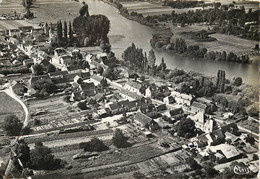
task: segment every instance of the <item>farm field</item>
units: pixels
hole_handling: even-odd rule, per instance
[[[19,119],[23,119],[24,115],[24,111],[21,105],[16,101],[5,93],[4,92],[0,92],[0,99],[1,103],[0,108],[0,124],[2,124],[5,117],[9,115],[16,115]]]
[[[130,12],[136,12],[142,14],[143,14],[144,17],[151,15],[152,15],[171,14],[173,10],[174,10],[176,14],[184,13],[190,11],[195,11],[198,9],[202,9],[202,7],[188,8],[182,9],[178,9],[172,8],[168,6],[163,6],[160,4],[154,4],[147,2],[121,2],[122,5]],[[205,9],[208,8],[210,7],[205,7]]]
[[[19,13],[23,13],[25,10],[23,6],[22,7],[22,3],[18,3],[18,2],[22,2],[23,1],[13,0],[14,1],[6,0],[0,0],[0,14],[14,14],[14,12]]]
[[[208,35],[217,39],[216,41],[208,42],[199,42],[195,40],[190,38],[183,33],[186,32],[196,32],[202,30],[207,30],[209,26],[200,24],[194,24],[192,25],[186,26],[183,28],[172,25],[170,25],[171,28],[173,33],[176,38],[181,38],[185,39],[186,43],[192,45],[198,45],[202,48],[207,48],[209,52],[210,51],[221,51],[225,50],[227,52],[231,52],[231,51],[239,55],[245,54],[252,55],[254,54],[253,47],[259,42],[251,40],[243,39],[242,39],[238,37],[230,35],[222,34],[217,34],[219,33]]]
[[[25,26],[32,26],[37,27],[37,25],[33,25],[25,20],[0,20],[0,31],[11,29],[17,29],[18,27]]]
[[[79,10],[83,5],[82,3],[68,0],[52,0],[54,1],[46,0],[39,0],[34,3],[34,8],[30,9],[34,14],[35,18],[34,18],[28,21],[34,24],[39,24],[40,22],[57,23],[57,21],[61,20],[62,21],[66,20],[67,22],[70,21],[72,22],[75,17],[79,16]],[[90,13],[91,15],[91,11],[90,9]]]

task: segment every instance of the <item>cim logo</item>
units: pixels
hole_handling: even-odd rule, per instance
[[[236,165],[234,167],[234,173],[238,175],[242,175],[249,174],[250,170],[248,167]]]

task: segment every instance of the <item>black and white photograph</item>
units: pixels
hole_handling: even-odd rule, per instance
[[[7,179],[193,179],[217,179],[260,178],[259,167],[259,99],[260,55],[259,51],[260,29],[260,6],[258,0],[36,0],[0,0],[0,178]]]

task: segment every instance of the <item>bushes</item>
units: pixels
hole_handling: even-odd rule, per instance
[[[114,145],[119,148],[124,148],[129,146],[129,145],[128,141],[127,143],[128,137],[124,136],[125,135],[121,132],[123,131],[119,129],[115,129],[117,130],[115,131],[112,139]]]
[[[30,153],[31,164],[33,169],[44,170],[52,170],[60,168],[64,166],[65,165],[64,161],[63,161],[59,159],[55,159],[54,156],[49,148],[43,145],[42,142],[37,142],[36,144],[35,142],[35,147]]]
[[[240,86],[242,83],[242,78],[240,77],[236,77],[233,82],[233,85],[236,86]]]
[[[108,150],[109,149],[101,140],[97,138],[92,138],[90,142],[82,143],[80,143],[80,148],[83,148],[84,150],[85,151],[92,152],[96,151],[94,152],[99,152]]]
[[[3,128],[7,135],[12,136],[16,136],[20,135],[20,134],[22,127],[23,124],[21,122],[18,118],[18,117],[14,115],[10,115],[6,117],[2,126],[3,126]]]
[[[86,110],[87,108],[85,100],[84,102],[80,102],[77,104],[78,108],[80,108],[82,110]]]

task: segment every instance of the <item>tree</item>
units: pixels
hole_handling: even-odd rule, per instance
[[[101,42],[100,48],[101,48],[103,52],[108,53],[109,53],[111,49],[111,45],[107,43]]]
[[[196,160],[193,159],[195,158],[189,157],[190,158],[186,159],[186,161],[190,166],[192,169],[198,169],[199,167],[199,166]]]
[[[15,144],[14,151],[16,153],[17,157],[16,159],[19,159],[23,166],[21,167],[26,168],[29,167],[31,163],[30,158],[30,149],[26,142],[22,139],[21,139]],[[21,168],[20,164],[19,163],[17,160],[15,163],[16,168]],[[20,167],[17,166],[19,165]]]
[[[67,23],[68,22],[64,21],[64,40],[67,45],[68,41],[68,37],[67,39],[68,36],[67,27]]]
[[[92,138],[91,141],[84,143],[80,143],[80,148],[84,148],[84,151],[92,152],[96,151],[97,152],[105,151],[108,150],[108,147],[99,139],[95,137],[96,138]]]
[[[56,70],[56,68],[53,64],[49,63],[47,66],[47,71],[48,73],[53,72],[57,71]]]
[[[32,0],[23,0],[23,3],[22,3],[25,8],[30,8],[32,4]]]
[[[98,74],[102,75],[104,70],[103,69],[100,65],[98,65],[96,71]]]
[[[63,35],[62,29],[62,25],[61,21],[58,21],[57,24],[57,41],[59,46],[61,46],[62,42],[62,33]]]
[[[213,162],[207,162],[204,167],[205,171],[206,171],[206,175],[208,178],[212,178],[219,173],[218,172],[218,171],[215,170]]]
[[[107,36],[109,32],[110,28],[110,22],[108,18],[106,16],[102,15],[95,15],[89,16],[81,15],[83,14],[84,14],[84,10],[80,13],[82,13],[79,17],[76,17],[73,22],[73,29],[76,34],[78,38],[77,39],[79,43],[79,45],[85,46],[96,45],[100,45],[102,41],[103,42],[105,43],[109,43],[109,40]],[[88,14],[88,13],[89,12],[85,13]]]
[[[249,134],[246,138],[246,142],[250,143],[252,145],[256,144],[255,143],[255,138],[250,135]]]
[[[189,118],[184,118],[183,120],[182,118],[178,126],[178,130],[177,132],[178,136],[185,137],[189,138],[190,137],[194,135],[194,132],[196,128],[195,126],[195,122]]]
[[[89,16],[88,5],[86,4],[80,9],[79,14],[80,12],[80,16]]]
[[[236,77],[233,83],[234,86],[240,86],[242,83],[242,78],[240,77]]]
[[[62,167],[63,164],[62,164],[61,160],[57,159],[55,159],[53,153],[52,155],[51,149],[50,149],[42,144],[42,142],[36,142],[35,144],[35,148],[31,151],[30,156],[31,161],[32,165],[30,166],[34,169],[41,170],[53,170]]]
[[[3,125],[2,124],[4,131],[5,131],[7,135],[12,136],[16,136],[20,135],[21,130],[23,125],[20,120],[19,120],[17,116],[13,115],[8,115],[10,116],[5,117]]]
[[[73,42],[73,33],[72,28],[71,21],[69,21],[69,41],[71,45]]]
[[[132,45],[125,50],[122,55],[122,58],[128,63],[130,68],[143,70],[145,65],[144,63],[145,63],[144,61],[146,57],[144,57],[143,53],[143,49],[139,48],[136,48],[135,44],[133,42]]]
[[[217,88],[219,92],[223,93],[225,88],[225,71],[221,70],[219,70],[217,75],[216,88]]]
[[[148,60],[148,65],[151,67],[149,68],[153,68],[155,65],[156,59],[154,51],[152,49],[149,51]]]
[[[54,93],[57,87],[53,82],[51,79],[38,79],[32,86],[32,88],[36,90],[40,96],[44,96]]]
[[[105,72],[104,70],[103,76],[111,80],[115,79],[114,78],[114,75],[113,68],[108,68]]]
[[[123,132],[121,131],[123,130],[117,129],[116,129],[113,136],[112,140],[114,145],[119,148],[124,148],[128,146],[129,145],[127,141],[128,139],[128,137],[124,136]]]
[[[34,76],[36,76],[43,75],[43,71],[44,69],[42,65],[40,64],[36,64],[32,66],[32,72]]]
[[[87,109],[86,102],[80,102],[77,104],[78,108],[80,108],[82,110],[86,110]]]

